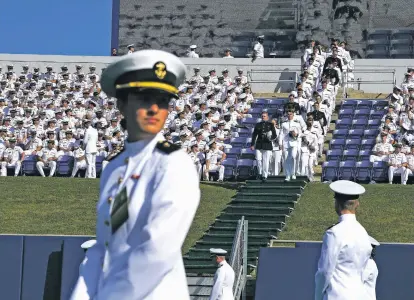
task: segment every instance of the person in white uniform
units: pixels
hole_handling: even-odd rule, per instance
[[[127,55],[131,54],[135,52],[134,46],[135,48],[134,44],[131,44],[127,46],[128,50],[127,54],[129,54]]]
[[[380,243],[378,241],[371,237],[369,237],[370,239],[371,244],[372,248],[371,256],[364,270],[363,275],[363,279],[365,291],[366,294],[364,299],[369,300],[376,300],[376,284],[377,278],[379,273],[378,268],[374,259],[376,254],[376,247],[380,246]]]
[[[225,168],[222,164],[226,157],[226,155],[224,152],[217,148],[217,144],[214,140],[209,142],[209,150],[206,155],[206,163],[203,167],[203,179],[207,181],[209,181],[209,172],[214,171],[218,171],[219,175],[218,182],[222,182],[224,179],[224,174]]]
[[[199,58],[199,54],[198,54],[194,51],[197,49],[197,45],[191,45],[190,48],[190,50],[187,55],[188,58]]]
[[[264,49],[263,45],[264,41],[264,35],[262,35],[257,37],[257,42],[254,46],[252,58],[252,62],[253,62],[258,58],[264,58]]]
[[[281,133],[279,136],[279,144],[282,148],[284,161],[284,172],[286,177],[284,181],[290,181],[290,179],[296,179],[295,171],[295,167],[298,154],[298,149],[300,144],[301,138],[301,131],[302,133],[301,125],[299,121],[294,119],[294,111],[292,110],[287,111],[288,119],[282,123],[281,129]]]
[[[177,87],[183,83],[186,67],[178,57],[167,52],[156,50],[143,50],[122,57],[107,67],[101,78],[102,89],[108,97],[116,97],[118,107],[124,118],[121,122],[122,127],[129,133],[124,150],[110,160],[102,173],[100,181],[100,194],[97,206],[97,221],[96,244],[86,252],[86,256],[80,267],[80,274],[70,299],[75,300],[93,299],[98,300],[127,299],[142,300],[174,299],[190,300],[181,251],[181,247],[191,225],[200,200],[199,182],[194,164],[190,157],[176,146],[166,141],[161,133],[168,115],[168,104],[172,98],[176,98],[178,91]]]
[[[393,153],[389,154],[388,159],[388,164],[389,166],[388,171],[388,175],[389,183],[392,184],[393,182],[393,178],[394,174],[401,174],[401,181],[402,185],[404,183],[407,164],[407,160],[405,154],[401,152],[402,145],[400,144],[394,144],[395,149]]]
[[[15,169],[14,175],[15,177],[19,174],[21,166],[22,161],[24,160],[25,154],[23,150],[20,146],[16,146],[16,139],[14,138],[10,138],[9,141],[10,146],[7,148],[3,150],[2,155],[3,160],[1,163],[1,170],[0,172],[1,176],[7,176],[7,167],[14,167]]]
[[[37,156],[38,162],[36,163],[36,167],[42,177],[45,177],[44,169],[42,168],[46,167],[49,167],[50,169],[49,177],[53,177],[56,170],[57,166],[58,153],[55,147],[55,141],[53,140],[48,140],[47,142],[47,146],[46,148],[42,148],[38,153],[37,151]]]
[[[210,296],[209,300],[234,300],[233,292],[233,288],[235,276],[234,270],[232,268],[227,262],[225,258],[227,251],[220,249],[211,248],[210,253],[214,260],[218,264],[218,268],[215,274],[214,278],[213,287]]]
[[[78,171],[81,170],[85,170],[87,167],[87,163],[85,157],[85,151],[76,143],[74,146],[75,150],[73,151],[73,155],[75,159],[74,166],[72,172],[71,177],[75,177]]]
[[[91,124],[90,120],[85,120],[85,125],[86,129],[83,141],[87,166],[86,178],[96,178],[96,156],[98,151],[97,148],[98,136],[98,132]]]
[[[359,205],[359,196],[365,193],[365,188],[357,183],[345,180],[340,180],[330,184],[330,188],[335,194],[335,210],[339,217],[339,222],[328,228],[324,235],[320,258],[318,264],[318,269],[315,276],[315,300],[366,300],[365,295],[364,284],[362,279],[364,270],[370,258],[372,249],[370,240],[368,234],[364,228],[356,219],[356,212]]]

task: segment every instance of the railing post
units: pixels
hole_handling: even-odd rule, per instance
[[[242,300],[246,300],[246,296],[247,276],[247,261],[248,241],[248,220],[245,220],[244,223],[244,232],[243,251],[243,270],[244,282],[242,292]]]

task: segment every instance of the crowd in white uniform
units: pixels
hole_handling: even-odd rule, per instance
[[[387,162],[389,166],[388,173],[389,183],[392,185],[394,174],[401,174],[401,184],[406,184],[409,176],[413,174],[414,170],[414,68],[408,68],[403,83],[399,86],[395,86],[392,93],[386,98],[389,102],[387,111],[382,120],[380,127],[381,131],[377,138],[377,142],[372,150],[373,152],[370,158],[370,162],[381,161]]]
[[[65,156],[74,156],[74,166],[72,176],[76,176],[79,169],[85,169],[85,177],[96,178],[95,155],[105,157],[116,154],[123,142],[123,133],[119,125],[122,116],[116,108],[116,101],[107,97],[101,90],[98,76],[95,66],[89,66],[89,72],[85,73],[81,65],[76,66],[76,70],[73,74],[68,71],[68,67],[62,66],[60,72],[55,72],[51,66],[46,66],[42,71],[38,66],[31,69],[27,65],[16,71],[12,65],[8,65],[4,73],[0,68],[0,146],[1,176],[7,176],[7,168],[11,169],[15,176],[19,175],[23,161],[32,155],[36,157],[36,167],[41,175],[45,176],[44,168],[49,167],[49,176],[55,176],[58,158]]]

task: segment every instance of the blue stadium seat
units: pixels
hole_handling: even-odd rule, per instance
[[[74,156],[64,155],[60,157],[59,156],[57,163],[57,165],[56,174],[60,176],[66,177],[71,176],[72,168],[73,170],[74,160]]]
[[[96,169],[96,174],[99,179],[100,176],[102,171],[103,163],[104,160],[106,158],[102,156],[97,156],[96,159],[96,165],[95,163]]]
[[[367,129],[365,130],[364,131],[363,138],[366,139],[370,139],[375,138],[377,137],[379,133],[379,129]]]
[[[337,129],[333,131],[333,138],[336,139],[343,139],[347,138],[348,134],[348,129]]]
[[[245,118],[241,119],[240,123],[245,126],[248,127],[254,127],[257,123],[261,121],[261,119],[259,118]]]
[[[343,150],[345,146],[345,139],[332,139],[330,142],[329,150]]]
[[[254,128],[237,128],[236,131],[238,133],[239,137],[243,137],[246,138],[251,137],[253,132]]]
[[[266,99],[262,99],[264,98],[260,99],[255,99],[251,106],[253,108],[262,108],[262,109],[266,107],[269,103],[270,102]]]
[[[372,100],[369,100],[365,99],[363,100],[358,100],[357,103],[357,107],[358,111],[360,109],[366,109],[370,110],[372,106]]]
[[[343,100],[342,104],[341,105],[341,109],[345,109],[347,108],[354,109],[356,108],[358,103],[357,100]]]
[[[350,139],[347,139],[345,142],[345,148],[343,149],[350,150],[357,150],[359,151],[361,143],[361,138],[354,138]]]
[[[384,109],[387,105],[388,107],[388,101],[386,100],[373,100],[372,103],[372,108],[376,110],[380,110]]]
[[[351,129],[348,131],[348,135],[347,137],[348,139],[357,138],[362,138],[364,134],[364,130],[362,129]]]
[[[326,160],[329,161],[340,161],[342,158],[342,153],[343,151],[339,149],[335,150],[328,150],[326,156],[327,156]]]
[[[385,111],[383,110],[371,110],[371,112],[369,118],[369,119],[374,120],[381,120],[385,113]]]
[[[259,107],[254,107],[256,108],[252,108],[248,110],[248,114],[249,114],[254,118],[259,118],[261,115],[263,111],[263,108]]]
[[[242,159],[254,159],[256,158],[255,151],[256,150],[252,150],[249,148],[243,148],[245,149],[241,149],[240,155],[239,158]]]
[[[335,124],[336,129],[350,129],[352,124],[352,123],[351,119],[338,119],[336,122],[336,126]]]
[[[369,120],[367,125],[365,129],[378,129],[381,123],[381,120],[380,119],[377,119],[373,120]]]
[[[245,180],[250,178],[253,176],[255,176],[255,160],[245,159],[240,159],[238,160],[237,161],[237,180]]]
[[[359,150],[353,149],[349,150],[344,150],[343,153],[343,160],[348,161],[357,161],[357,159],[359,155]]]
[[[322,168],[322,178],[321,180],[322,182],[327,181],[334,181],[338,179],[338,175],[339,161],[327,161],[323,163]]]
[[[370,150],[360,150],[358,154],[358,160],[361,161],[368,161],[372,151]]]
[[[360,146],[360,150],[372,150],[373,146],[374,148],[375,143],[375,139],[363,139],[361,142]]]
[[[27,155],[22,163],[22,171],[24,175],[29,176],[39,175],[39,174],[36,167],[37,158],[36,155]]]
[[[365,160],[363,161],[357,162],[355,166],[355,180],[359,182],[369,182],[371,179],[371,164],[369,161]]]
[[[338,179],[341,180],[349,180],[353,181],[355,177],[354,173],[355,163],[356,165],[355,161],[344,161],[339,163],[338,175]]]
[[[232,159],[226,158],[222,163],[222,164],[225,168],[224,175],[224,179],[226,180],[230,180],[234,179],[236,175],[237,163],[237,159]]]
[[[388,181],[388,165],[386,162],[380,161],[378,161],[373,163],[372,167],[371,180],[378,182],[384,182]]]
[[[347,118],[352,118],[354,114],[354,109],[352,108],[348,108],[344,109],[340,109],[338,114],[338,118],[340,119]]]
[[[242,147],[236,147],[235,145],[231,145],[234,147],[232,148],[228,148],[224,149],[224,153],[226,154],[226,158],[229,159],[237,159],[240,154],[241,148]]]
[[[352,129],[365,129],[368,123],[368,120],[366,119],[354,119],[352,122]]]
[[[271,99],[268,104],[268,108],[271,109],[278,109],[283,108],[285,102],[286,104],[287,100],[288,99]]]

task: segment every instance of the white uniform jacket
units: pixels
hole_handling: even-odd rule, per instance
[[[365,269],[363,273],[363,279],[365,291],[366,294],[364,299],[369,300],[376,300],[376,282],[378,275],[378,269],[376,264],[374,260],[370,258]]]
[[[96,129],[91,126],[90,127],[86,129],[85,134],[83,141],[86,153],[97,153],[97,146],[96,146],[98,139],[98,133]]]
[[[233,292],[233,288],[235,276],[234,271],[230,265],[224,259],[219,265],[214,277],[214,282],[212,291],[209,300],[234,300]]]
[[[355,214],[345,214],[340,216],[339,223],[328,229],[324,236],[320,259],[319,259],[317,272],[315,276],[315,300],[366,300],[363,281],[363,273],[371,254],[372,249],[368,234],[362,225],[356,219]]]
[[[177,147],[166,142],[161,142],[162,135],[158,134],[153,140],[126,143],[126,149],[107,164],[100,181],[100,197],[97,207],[97,244],[87,251],[85,259],[80,267],[80,275],[71,299],[76,300],[90,299],[99,300],[115,300],[126,299],[130,300],[189,299],[189,295],[181,251],[182,244],[188,232],[200,200],[199,180],[191,158],[183,151],[175,151]]]

